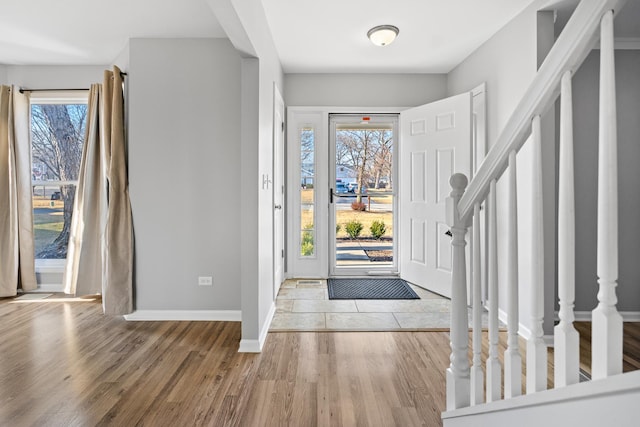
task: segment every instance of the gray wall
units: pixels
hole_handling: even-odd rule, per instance
[[[452,95],[470,90],[486,81],[487,95],[487,139],[489,146],[494,143],[509,117],[531,81],[536,71],[537,45],[537,10],[539,1],[526,9],[516,17],[448,74],[447,83],[447,94]]]
[[[117,56],[114,60],[113,63],[118,66],[121,70],[125,71],[128,70],[129,66],[130,54],[130,46],[128,42],[125,47],[123,49]]]
[[[619,311],[640,311],[640,263],[637,258],[640,253],[640,228],[637,223],[640,206],[640,193],[637,188],[640,181],[640,99],[640,50],[617,50],[616,55],[616,75],[618,126],[619,228],[620,232],[619,247],[619,277],[617,291]],[[573,85],[575,160],[576,234],[576,311],[591,311],[597,304],[597,294],[598,290],[596,269],[597,225],[598,111],[599,50],[593,50],[574,77]]]
[[[7,75],[6,66],[4,65],[0,65],[0,84],[7,84]]]
[[[238,310],[240,306],[240,288],[238,279],[241,269],[239,235],[242,225],[239,214],[241,194],[238,190],[240,179],[240,58],[227,39],[131,39],[129,50],[129,178],[135,237],[135,308],[139,310],[193,310],[197,309]],[[213,287],[198,287],[197,278],[202,275],[213,276]]]
[[[499,135],[536,73],[539,59],[548,48],[553,36],[552,14],[539,14],[538,10],[543,2],[535,1],[447,75],[447,94],[452,95],[469,90],[486,81],[487,123],[487,144],[489,149],[494,145]],[[531,329],[530,293],[532,285],[530,279],[531,267],[528,261],[531,257],[531,246],[532,202],[530,196],[531,176],[531,144],[527,143],[517,155],[518,202],[518,230],[520,313],[520,325]],[[554,166],[550,166],[551,172],[545,175],[545,189],[551,189],[545,193],[545,287],[546,299],[545,310],[546,316],[545,333],[551,334],[553,314],[553,295],[555,271],[554,216],[555,208],[554,201],[555,197],[553,177]],[[497,194],[498,222],[498,241],[500,304],[501,310],[506,310],[507,279],[505,262],[507,258],[506,247],[506,178],[498,182]],[[543,156],[548,165],[554,165],[554,124],[543,121],[546,142],[551,144],[551,149],[543,150]]]
[[[286,74],[285,79],[285,102],[287,106],[324,106],[357,107],[411,107],[420,105],[446,97],[446,75],[442,74]]]
[[[67,66],[63,65],[49,66],[17,65],[8,65],[6,68],[6,79],[8,84],[13,84],[32,89],[69,89],[84,88],[88,89],[92,83],[102,83],[104,70],[111,68],[108,66]]]

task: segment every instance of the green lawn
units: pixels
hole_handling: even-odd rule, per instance
[[[34,214],[34,229],[35,251],[36,254],[48,244],[54,241],[60,233],[63,227],[64,222],[62,214],[62,211],[58,212],[45,214]]]
[[[370,228],[373,221],[383,221],[386,226],[386,232],[384,237],[393,237],[393,214],[389,211],[356,211],[349,209],[345,210],[338,210],[336,213],[336,222],[341,227],[336,237],[343,238],[348,236],[343,225],[352,220],[360,221],[363,224],[362,237],[371,237]],[[381,195],[375,196],[375,190],[371,190],[371,203],[382,203],[391,204],[393,199],[391,195]],[[302,210],[301,215],[301,223],[302,227],[313,223],[313,211],[309,210]],[[302,203],[309,203],[313,201],[313,189],[301,190],[301,199]],[[363,196],[362,200],[368,208],[368,198]],[[354,196],[353,201],[356,200]]]

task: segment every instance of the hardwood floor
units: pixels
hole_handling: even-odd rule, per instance
[[[310,332],[269,334],[263,354],[242,354],[237,352],[240,336],[240,324],[231,322],[127,322],[120,318],[102,316],[99,301],[71,302],[40,301],[20,302],[0,300],[0,426],[82,426],[103,425],[126,426],[184,426],[199,425],[222,426],[349,426],[353,425],[386,426],[440,425],[440,414],[444,407],[444,375],[448,362],[448,334],[441,332],[390,332],[344,333]]]
[[[625,322],[623,326],[623,373],[640,369],[640,322]],[[574,325],[580,335],[580,364],[581,368],[590,375],[591,373],[591,322],[575,322]]]
[[[270,333],[261,354],[237,353],[240,337],[240,324],[232,322],[126,322],[122,318],[102,316],[100,301],[49,299],[29,301],[0,299],[0,426],[251,426],[441,426],[440,415],[445,406],[445,371],[450,361],[448,332],[304,332]],[[625,369],[640,369],[640,324],[625,324]],[[505,334],[501,334],[501,356],[505,345]]]

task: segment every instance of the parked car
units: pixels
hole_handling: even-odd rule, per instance
[[[337,182],[336,185],[335,194],[345,194],[349,192],[347,186],[342,182]]]

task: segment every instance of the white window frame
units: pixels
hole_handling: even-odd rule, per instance
[[[29,112],[31,112],[31,106],[35,104],[41,105],[44,104],[88,104],[88,98],[89,90],[83,91],[76,91],[45,91],[31,92],[29,98]],[[41,274],[60,274],[64,272],[66,259],[40,259],[36,258],[34,253],[35,265],[35,271],[38,276]],[[57,180],[45,181],[32,179],[31,186],[48,186],[77,185],[78,180],[68,181],[61,181]],[[62,291],[62,283],[38,283],[39,290],[56,291]],[[30,136],[29,144],[31,144],[31,115],[29,116]]]
[[[324,161],[318,157],[319,153],[326,152],[328,122],[323,119],[322,111],[293,108],[288,108],[287,117],[287,182],[289,198],[287,205],[287,221],[288,226],[287,235],[287,277],[299,277],[320,278],[324,276],[320,267],[326,264],[328,257],[326,243],[326,239],[322,234],[327,227],[326,202],[326,197],[320,189],[326,187],[327,177],[327,170],[322,168]],[[300,251],[301,245],[301,233],[302,227],[300,215],[301,209],[301,158],[300,131],[306,127],[311,127],[314,131],[314,250],[313,256],[302,256]]]

